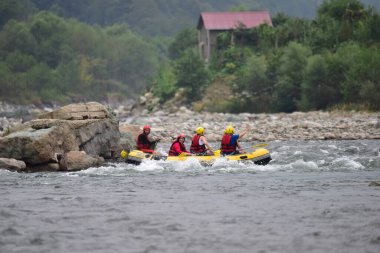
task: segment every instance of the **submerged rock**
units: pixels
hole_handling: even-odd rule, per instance
[[[26,165],[25,162],[14,159],[4,158],[0,158],[0,169],[5,169],[13,171],[21,171],[26,169]]]
[[[86,152],[82,151],[72,151],[65,153],[61,159],[60,158],[59,164],[60,169],[64,171],[73,171],[82,170],[83,168],[96,167],[101,165],[104,161],[105,160],[101,157],[92,155],[87,155]]]
[[[373,181],[369,183],[369,186],[372,187],[379,187],[380,186],[380,182]]]

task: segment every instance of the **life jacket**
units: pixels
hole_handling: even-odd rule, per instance
[[[179,142],[177,138],[177,141],[173,142],[170,148],[169,152],[169,156],[178,156],[181,154],[179,153],[173,148],[175,143],[179,143],[180,147],[180,150],[184,152],[186,152],[186,148],[185,145]]]
[[[151,149],[151,147],[152,143],[149,140],[147,135],[143,133],[142,133],[138,136],[137,141],[137,149],[140,150],[147,149]]]
[[[205,144],[201,145],[199,145],[199,140],[201,136],[201,135],[196,134],[193,136],[192,143],[190,148],[190,152],[193,153],[204,153],[206,150],[206,148]]]
[[[235,143],[231,145],[230,143],[232,136],[233,135],[228,134],[224,134],[221,143],[221,152],[224,153],[228,154],[236,152],[237,143],[235,141]]]

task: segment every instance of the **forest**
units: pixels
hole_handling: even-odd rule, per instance
[[[65,103],[92,100],[110,102],[118,102],[134,97],[150,89],[163,103],[173,97],[176,91],[182,88],[187,96],[186,103],[200,110],[231,112],[290,112],[298,110],[320,110],[336,108],[380,110],[380,75],[376,73],[380,66],[380,30],[379,1],[340,0],[310,1],[289,0],[285,1],[264,0],[260,1],[224,0],[217,1],[173,0],[143,0],[76,1],[50,0],[0,0],[0,101],[19,104]],[[205,65],[199,56],[197,49],[197,32],[195,28],[200,11],[235,11],[268,9],[271,13],[273,26],[263,25],[253,29],[241,29],[220,34],[218,38],[218,49],[209,65]],[[204,97],[220,84],[232,95],[222,101],[210,103]],[[231,44],[231,36],[238,38]]]

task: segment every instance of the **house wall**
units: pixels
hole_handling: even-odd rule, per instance
[[[207,30],[203,25],[202,27],[198,32],[198,42],[199,52],[202,58],[205,62],[205,63],[209,63],[211,57],[214,52],[215,52],[217,43],[217,37],[220,32],[224,32],[225,31],[211,30]]]
[[[203,25],[200,30],[199,28],[198,35],[199,47],[199,51],[201,56],[205,62],[208,62],[210,55],[210,49],[209,38],[209,34],[208,29],[207,31]]]
[[[216,52],[217,44],[217,37],[220,32],[221,31],[212,30],[210,32],[209,30],[209,35],[210,47],[209,52],[210,50],[209,58],[213,56],[211,55]]]

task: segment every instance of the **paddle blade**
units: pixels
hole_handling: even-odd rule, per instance
[[[122,150],[120,154],[121,157],[125,159],[127,156],[127,152],[124,150]]]
[[[214,156],[220,156],[221,150],[215,150],[214,152]]]
[[[266,143],[259,143],[261,144],[257,144],[251,147],[253,148],[264,147],[269,145]]]

